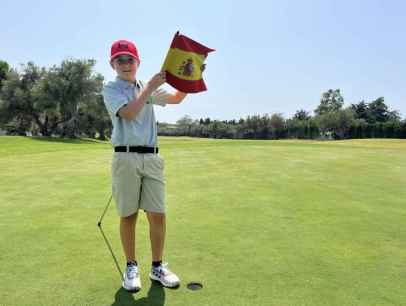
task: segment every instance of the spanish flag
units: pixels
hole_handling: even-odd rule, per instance
[[[166,71],[166,81],[179,91],[187,93],[195,93],[205,91],[206,87],[202,77],[202,73],[204,69],[204,62],[209,52],[215,51],[183,35],[180,35],[178,31],[174,37],[163,65],[162,70]]]

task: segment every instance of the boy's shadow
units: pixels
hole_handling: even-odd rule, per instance
[[[110,306],[163,306],[165,302],[165,294],[164,287],[160,284],[156,282],[151,282],[151,286],[148,293],[147,297],[139,298],[141,299],[136,299],[137,296],[121,287],[115,294],[115,302]]]

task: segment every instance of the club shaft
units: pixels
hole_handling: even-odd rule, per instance
[[[100,231],[109,250],[112,256],[118,271],[122,280],[124,280],[123,277],[123,273],[119,266],[117,259],[107,238],[101,226],[99,226]]]
[[[116,257],[108,240],[102,228],[102,221],[108,209],[112,199],[112,195],[111,195],[105,208],[101,216],[97,225],[98,225],[100,231],[109,250],[112,256],[117,269],[120,275],[120,277],[124,282],[123,273],[120,268]]]
[[[108,209],[112,199],[112,195],[111,195],[107,204],[102,214],[98,223],[99,228],[101,226],[102,220],[104,217]]]

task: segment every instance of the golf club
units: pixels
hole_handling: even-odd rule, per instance
[[[97,224],[99,229],[110,252],[113,258],[115,264],[120,275],[120,278],[124,281],[123,277],[123,273],[120,268],[116,257],[108,240],[102,228],[102,220],[104,217],[108,209],[112,199],[112,194],[103,212],[98,223]]]

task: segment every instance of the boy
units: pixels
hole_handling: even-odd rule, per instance
[[[132,42],[125,40],[120,40],[113,43],[111,49],[110,64],[117,74],[116,80],[107,84],[103,90],[104,102],[112,121],[113,127],[111,141],[114,148],[112,163],[112,190],[120,220],[120,235],[123,248],[127,261],[127,265],[122,286],[129,291],[137,291],[141,289],[141,285],[135,249],[135,227],[139,209],[143,209],[146,213],[149,224],[152,255],[152,267],[149,275],[152,280],[159,281],[164,287],[179,287],[180,280],[162,261],[165,237],[166,221],[165,217],[164,192],[165,185],[163,173],[164,161],[158,154],[157,139],[157,127],[153,108],[153,104],[164,106],[168,104],[179,104],[187,94],[177,91],[173,95],[158,89],[166,81],[164,72],[156,73],[145,85],[136,79],[136,73],[140,63],[140,59],[136,47]]]

